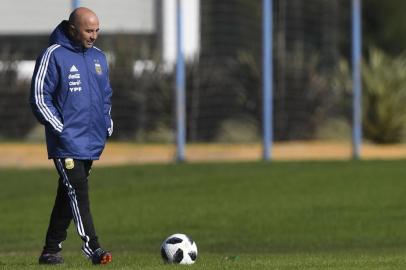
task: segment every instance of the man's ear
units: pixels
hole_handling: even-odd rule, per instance
[[[68,31],[71,36],[74,37],[76,34],[76,27],[73,25],[75,24],[69,23],[68,27]]]

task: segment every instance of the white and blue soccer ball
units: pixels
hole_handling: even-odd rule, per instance
[[[194,264],[197,258],[198,253],[196,244],[191,238],[184,234],[178,233],[170,236],[166,238],[163,242],[161,246],[161,256],[165,263],[184,264]]]

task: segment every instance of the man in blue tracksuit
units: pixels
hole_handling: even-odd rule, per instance
[[[44,248],[39,259],[40,264],[55,264],[64,263],[60,252],[62,248],[61,243],[66,239],[68,226],[73,218],[76,229],[84,244],[82,249],[86,256],[91,259],[94,264],[105,264],[111,262],[112,258],[111,254],[101,248],[96,235],[90,211],[87,179],[89,175],[93,160],[98,160],[104,148],[106,140],[113,132],[113,123],[110,115],[112,90],[110,86],[108,75],[108,66],[105,55],[97,48],[92,45],[97,38],[99,29],[99,22],[95,13],[86,8],[77,8],[71,14],[68,21],[61,22],[52,33],[50,37],[49,47],[41,54],[37,60],[32,80],[30,102],[33,111],[36,117],[45,127],[48,154],[48,158],[53,160],[59,175],[59,183],[56,197],[48,229]]]

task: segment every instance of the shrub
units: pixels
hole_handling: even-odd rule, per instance
[[[363,126],[365,137],[377,143],[395,143],[401,141],[405,127],[406,121],[406,59],[405,55],[393,58],[376,49],[371,49],[368,61],[365,61],[363,65],[363,81],[364,85],[363,104]]]
[[[376,143],[397,143],[401,141],[405,132],[406,118],[406,55],[403,54],[396,57],[389,56],[379,49],[374,48],[369,50],[368,57],[362,64],[363,97],[362,104],[362,119],[363,137]],[[350,69],[347,61],[342,60],[335,78],[338,86],[340,84],[343,95],[347,95],[351,92],[350,77]]]
[[[17,70],[16,62],[12,60],[10,56],[4,57],[5,53],[1,56],[0,83],[0,112],[2,124],[0,126],[0,138],[5,139],[23,139],[35,125],[36,121],[32,114],[30,107],[28,103],[29,89],[30,85],[28,81],[17,79]]]

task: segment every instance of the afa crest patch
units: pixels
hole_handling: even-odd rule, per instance
[[[95,66],[95,70],[97,74],[101,75],[102,73],[102,69],[100,63],[97,63],[96,61]]]
[[[71,158],[66,158],[65,161],[65,165],[66,169],[70,170],[73,169],[75,164],[74,165],[74,160]]]

